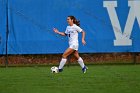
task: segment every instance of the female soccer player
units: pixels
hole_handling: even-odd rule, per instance
[[[85,39],[85,32],[78,26],[80,26],[80,22],[76,20],[77,19],[73,16],[69,16],[67,17],[67,21],[69,25],[69,27],[68,25],[65,32],[59,32],[58,29],[54,28],[53,29],[54,32],[60,35],[64,36],[68,36],[69,42],[69,48],[63,53],[62,58],[60,62],[59,69],[58,67],[60,73],[61,72],[63,71],[63,67],[65,64],[67,60],[67,58],[70,54],[74,53],[74,55],[77,59],[78,62],[82,68],[83,73],[86,73],[87,68],[84,63],[82,58],[79,56],[78,49],[79,44],[78,41],[78,32],[81,32],[82,34],[82,44],[84,45],[86,44]]]

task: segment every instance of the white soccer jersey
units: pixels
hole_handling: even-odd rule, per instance
[[[67,26],[65,33],[66,34],[68,35],[69,43],[70,48],[73,48],[71,46],[75,46],[73,47],[77,46],[77,48],[75,48],[73,49],[78,50],[78,45],[79,45],[78,42],[78,32],[82,32],[82,29],[78,26],[75,24],[72,25],[74,26]]]

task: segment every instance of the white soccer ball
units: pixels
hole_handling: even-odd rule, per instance
[[[58,73],[58,67],[54,66],[52,67],[51,68],[51,72],[54,73]]]

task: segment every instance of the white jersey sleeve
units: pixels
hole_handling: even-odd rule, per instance
[[[75,25],[75,28],[77,32],[82,32],[83,28],[82,30],[79,26]]]

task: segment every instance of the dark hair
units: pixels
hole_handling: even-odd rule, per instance
[[[80,26],[80,21],[78,20],[73,16],[69,16],[67,17],[71,17],[69,18],[74,21],[72,22],[78,26]]]

